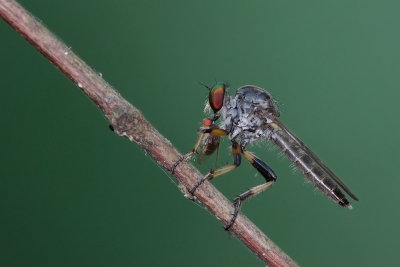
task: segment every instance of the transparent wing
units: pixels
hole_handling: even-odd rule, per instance
[[[330,178],[336,182],[347,194],[355,200],[358,200],[358,197],[353,193],[351,191],[333,172],[333,171],[328,168],[317,155],[313,152],[296,136],[283,124],[280,121],[276,120],[274,122],[289,136],[297,143],[299,147],[301,147],[304,152],[308,154],[327,174],[329,174]]]

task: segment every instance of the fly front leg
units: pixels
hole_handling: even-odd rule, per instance
[[[184,155],[179,158],[173,165],[170,170],[172,174],[173,174],[176,168],[181,162],[189,160],[195,154],[206,138],[208,134],[209,134],[220,137],[225,136],[229,133],[225,130],[218,128],[214,125],[214,120],[218,118],[219,117],[216,117],[212,119],[206,119],[203,121],[203,125],[200,129],[200,133],[197,141],[195,145],[191,151]]]
[[[198,149],[202,141],[205,136],[205,133],[203,132],[202,131],[199,135],[198,139],[195,145],[192,150],[179,158],[173,165],[170,170],[172,174],[173,174],[176,168],[181,162],[189,160],[196,152]]]
[[[242,152],[245,157],[252,165],[258,172],[262,174],[266,181],[265,183],[254,187],[246,191],[235,198],[233,203],[234,207],[234,212],[232,217],[229,223],[225,226],[225,230],[229,230],[234,223],[238,215],[242,205],[244,201],[267,190],[272,184],[276,181],[277,177],[273,170],[269,166],[254,155],[252,153],[248,152],[243,149]]]
[[[192,195],[197,189],[197,188],[207,180],[210,180],[216,177],[231,171],[238,167],[240,165],[241,161],[241,149],[238,143],[237,143],[233,141],[232,144],[232,152],[234,159],[234,161],[232,165],[228,165],[212,170],[195,184],[195,186],[189,191]]]

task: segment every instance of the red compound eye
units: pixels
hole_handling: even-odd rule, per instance
[[[226,88],[226,84],[223,82],[219,82],[210,90],[209,97],[209,103],[214,112],[215,112],[219,111],[222,107],[223,105],[225,92]]]

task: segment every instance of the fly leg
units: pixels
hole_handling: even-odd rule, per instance
[[[194,187],[189,191],[192,195],[197,189],[197,188],[207,180],[210,180],[216,177],[231,171],[238,167],[240,165],[241,161],[241,148],[239,144],[234,141],[232,143],[232,152],[234,159],[234,161],[232,165],[228,165],[212,170],[194,185]]]
[[[176,168],[181,162],[189,160],[197,151],[206,137],[207,137],[207,133],[212,135],[222,137],[220,136],[225,136],[229,133],[225,130],[217,128],[212,124],[211,126],[207,125],[205,125],[211,128],[204,128],[200,130],[200,133],[197,141],[195,145],[191,151],[184,155],[179,158],[173,165],[170,170],[172,174],[173,174]],[[210,121],[210,123],[214,123],[209,119],[206,119],[204,123]]]
[[[170,170],[172,174],[173,174],[176,168],[181,162],[189,160],[196,152],[198,149],[201,143],[205,136],[205,132],[201,132],[199,135],[198,139],[195,145],[192,150],[179,158],[173,165]]]
[[[234,223],[237,217],[242,205],[244,201],[266,190],[276,181],[277,177],[273,170],[265,163],[251,153],[243,149],[242,152],[244,156],[257,171],[262,174],[266,181],[265,183],[256,186],[246,191],[235,198],[233,203],[234,207],[234,212],[232,217],[230,221],[224,228],[225,230],[229,230]]]

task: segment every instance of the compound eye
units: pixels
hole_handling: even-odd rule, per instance
[[[209,103],[214,112],[215,112],[219,111],[222,107],[223,105],[225,92],[226,88],[226,84],[223,82],[219,82],[210,90],[209,97]]]

